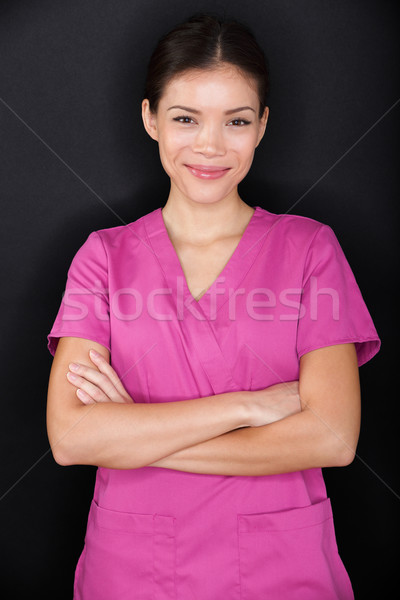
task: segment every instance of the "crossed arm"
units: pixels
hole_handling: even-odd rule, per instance
[[[110,365],[108,350],[93,342],[79,338],[61,338],[54,358],[49,384],[47,420],[49,438],[54,457],[59,464],[91,464],[113,468],[136,468],[148,466],[200,473],[228,475],[268,475],[319,467],[348,465],[355,455],[360,425],[360,391],[357,360],[354,344],[343,344],[322,348],[308,353],[300,358],[299,391],[300,400],[297,411],[293,409],[293,401],[287,403],[287,392],[283,384],[276,394],[268,412],[264,403],[263,425],[258,425],[260,418],[258,408],[259,392],[236,392],[192,400],[154,404],[134,404]],[[74,373],[68,367],[72,360],[80,366]],[[97,350],[97,356],[88,357],[90,348]]]

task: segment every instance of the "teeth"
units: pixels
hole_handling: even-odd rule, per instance
[[[215,169],[199,167],[193,167],[189,165],[190,167],[191,168],[202,171],[207,172],[217,172],[222,171],[227,169],[225,168],[215,168]]]

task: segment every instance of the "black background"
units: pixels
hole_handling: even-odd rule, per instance
[[[1,259],[1,364],[2,368],[0,513],[2,590],[11,598],[71,599],[73,572],[82,547],[95,473],[94,467],[59,467],[49,452],[45,423],[46,393],[51,360],[45,341],[58,309],[71,259],[92,230],[125,224],[166,203],[170,182],[159,162],[158,147],[143,129],[140,106],[147,63],[158,37],[197,10],[216,11],[249,23],[269,58],[271,67],[270,115],[267,130],[248,176],[238,187],[243,200],[274,212],[306,215],[332,226],[351,265],[383,344],[377,356],[360,369],[363,401],[362,427],[357,458],[349,467],[323,470],[332,502],[339,550],[350,576],[357,598],[389,597],[389,585],[397,579],[398,495],[397,457],[398,449],[398,367],[395,345],[398,299],[396,284],[398,265],[397,227],[399,183],[396,168],[399,126],[398,17],[397,2],[360,0],[213,1],[99,0],[17,0],[0,2]]]

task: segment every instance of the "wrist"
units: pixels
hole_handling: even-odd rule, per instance
[[[235,427],[236,429],[244,427],[249,427],[252,425],[253,413],[253,403],[251,402],[251,398],[252,392],[246,391],[245,390],[232,393],[235,395],[234,401],[236,406],[236,421],[237,423]]]

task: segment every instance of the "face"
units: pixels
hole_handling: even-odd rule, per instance
[[[255,149],[263,137],[268,116],[268,107],[260,120],[258,116],[259,102],[255,87],[231,65],[211,71],[191,71],[175,78],[167,85],[156,114],[150,112],[147,98],[142,102],[142,116],[146,130],[153,139],[158,141],[161,162],[171,181],[171,194],[193,203],[211,203],[238,197],[237,187],[247,174],[251,166]]]

